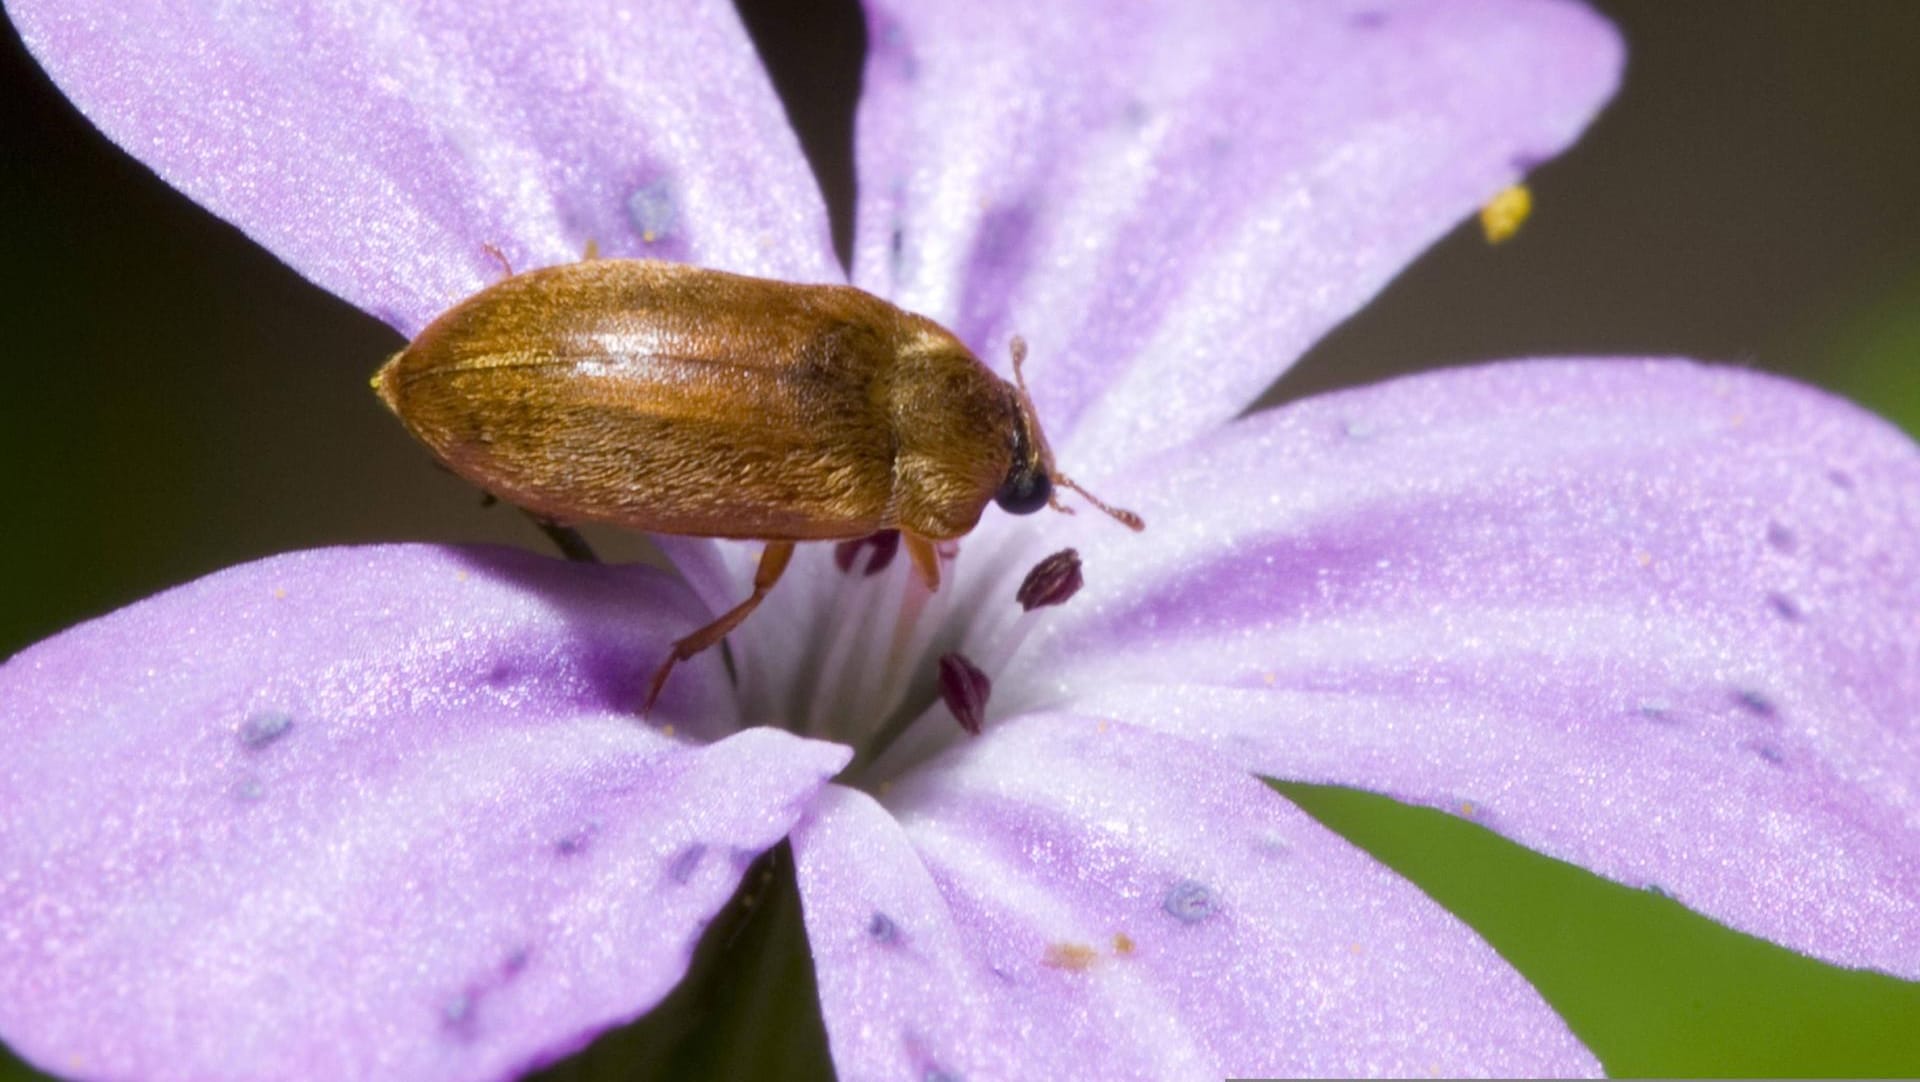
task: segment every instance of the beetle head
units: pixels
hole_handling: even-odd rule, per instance
[[[1060,502],[1054,486],[1071,489],[1123,524],[1136,531],[1144,530],[1144,522],[1135,512],[1110,506],[1058,471],[1025,384],[1022,368],[1028,350],[1023,337],[1015,336],[1010,344],[1017,408],[1014,429],[1014,453],[1007,477],[995,497],[996,503],[1008,512],[1023,515],[1035,512],[1045,504],[1070,515],[1074,511]]]
[[[1036,438],[1038,434],[1033,422],[1030,404],[1022,393],[1019,400],[1020,406],[1015,418],[1013,455],[1007,476],[994,498],[999,506],[1010,513],[1020,515],[1032,514],[1053,501],[1053,481],[1050,475],[1050,456]]]

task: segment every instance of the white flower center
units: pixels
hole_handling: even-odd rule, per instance
[[[1024,612],[1015,595],[1043,552],[1034,531],[1011,523],[984,525],[942,558],[940,589],[930,594],[914,573],[903,549],[881,570],[869,574],[875,548],[863,545],[845,571],[835,564],[833,544],[801,546],[787,575],[752,619],[731,637],[742,725],[775,725],[805,736],[851,745],[857,755],[841,781],[874,792],[957,743],[971,739],[940,694],[939,659],[950,652],[962,654],[994,682],[985,714],[988,726],[1016,703],[1031,707],[1034,690],[1016,679],[1002,680],[1010,659],[1047,610]]]

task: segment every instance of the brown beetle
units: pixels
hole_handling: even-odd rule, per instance
[[[767,541],[749,598],[678,642],[652,679],[649,707],[675,664],[717,643],[748,616],[778,581],[798,541],[853,539],[896,528],[928,589],[939,585],[935,544],[972,530],[990,498],[1017,515],[1060,504],[1052,488],[1070,487],[1133,529],[1143,528],[1138,515],[1106,506],[1057,471],[1024,386],[997,378],[946,329],[853,287],[789,284],[665,262],[591,259],[510,276],[443,313],[376,374],[373,386],[392,411],[452,471],[498,497],[560,525],[597,522],[657,533]],[[1015,338],[1012,353],[1017,382],[1025,344]]]

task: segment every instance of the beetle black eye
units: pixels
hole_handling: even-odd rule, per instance
[[[1023,464],[1015,464],[995,497],[996,503],[1007,512],[1019,515],[1027,515],[1037,511],[1048,503],[1053,489],[1051,479],[1043,469],[1027,467]]]

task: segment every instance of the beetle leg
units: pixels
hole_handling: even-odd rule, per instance
[[[903,530],[901,536],[906,546],[913,565],[930,593],[937,591],[940,581],[940,574],[938,553],[934,543],[925,538]]]
[[[794,550],[794,542],[769,542],[763,552],[755,574],[752,593],[748,598],[710,623],[675,642],[672,649],[652,678],[641,712],[644,716],[656,700],[674,666],[717,644],[742,623],[758,606],[779,580],[787,567]]]
[[[576,530],[527,510],[526,514],[567,560],[582,563],[601,563],[592,548]]]
[[[499,264],[507,278],[515,277],[515,272],[511,262],[502,249],[491,242],[482,244],[482,249]]]

